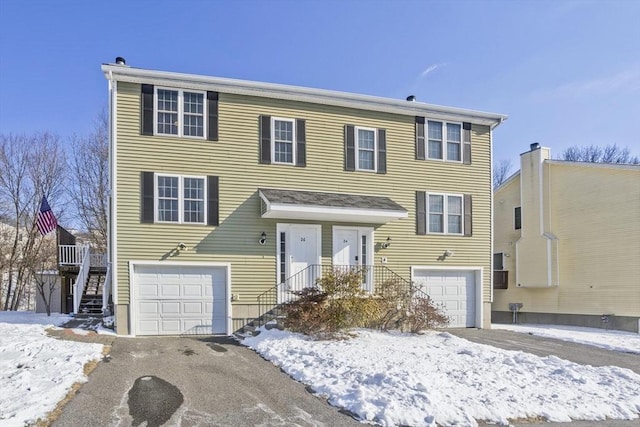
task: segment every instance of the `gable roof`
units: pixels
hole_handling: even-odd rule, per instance
[[[235,94],[273,98],[360,109],[415,116],[428,116],[435,119],[465,121],[489,126],[493,129],[507,119],[506,115],[436,105],[417,102],[328,90],[286,85],[198,75],[153,70],[114,64],[102,64],[102,70],[107,80],[150,84],[180,88],[185,88],[214,91]]]

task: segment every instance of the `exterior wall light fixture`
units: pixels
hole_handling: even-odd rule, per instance
[[[267,236],[265,232],[263,231],[260,236],[259,243],[261,245],[265,245],[266,243]]]
[[[187,249],[187,247],[185,243],[181,242],[180,241],[177,245],[177,250],[179,251],[183,251]]]
[[[392,239],[389,237],[387,237],[385,241],[382,245],[382,248],[386,249],[386,248],[390,247]]]
[[[454,252],[450,250],[445,250],[445,251],[443,255],[444,258],[453,256],[454,254]]]

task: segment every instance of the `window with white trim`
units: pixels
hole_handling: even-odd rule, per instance
[[[162,222],[181,223],[206,224],[206,205],[205,201],[206,189],[206,178],[194,176],[164,175],[156,174],[156,179],[155,222]]]
[[[189,91],[161,88],[156,88],[155,118],[156,124],[155,129],[157,135],[169,135],[199,138],[205,138],[205,92]]]
[[[376,157],[377,148],[376,129],[356,127],[356,141],[357,163],[357,170],[361,170],[376,171],[376,166],[377,162]]]
[[[439,194],[429,193],[427,196],[427,232],[430,233],[463,235],[463,195]]]
[[[274,163],[294,164],[296,144],[295,137],[295,119],[272,118],[272,121],[271,125],[272,133],[271,137],[272,141],[272,156]]]
[[[427,158],[432,159],[458,162],[462,162],[462,125],[458,123],[453,123],[434,121],[428,120],[427,143]]]

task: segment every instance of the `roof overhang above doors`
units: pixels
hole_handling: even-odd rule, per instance
[[[345,222],[351,222],[381,224],[394,220],[408,218],[408,211],[388,197],[335,193],[278,189],[259,189],[259,195],[262,203],[261,218],[268,218]]]

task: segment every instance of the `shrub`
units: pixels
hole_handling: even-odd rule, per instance
[[[295,300],[284,304],[283,309],[286,315],[283,326],[290,330],[322,338],[334,337],[351,328],[364,327],[386,330],[393,329],[414,332],[446,326],[449,320],[427,295],[398,279],[388,280],[380,284],[374,294],[369,294],[361,288],[364,270],[354,269],[334,269],[316,282],[316,286],[293,292]]]

